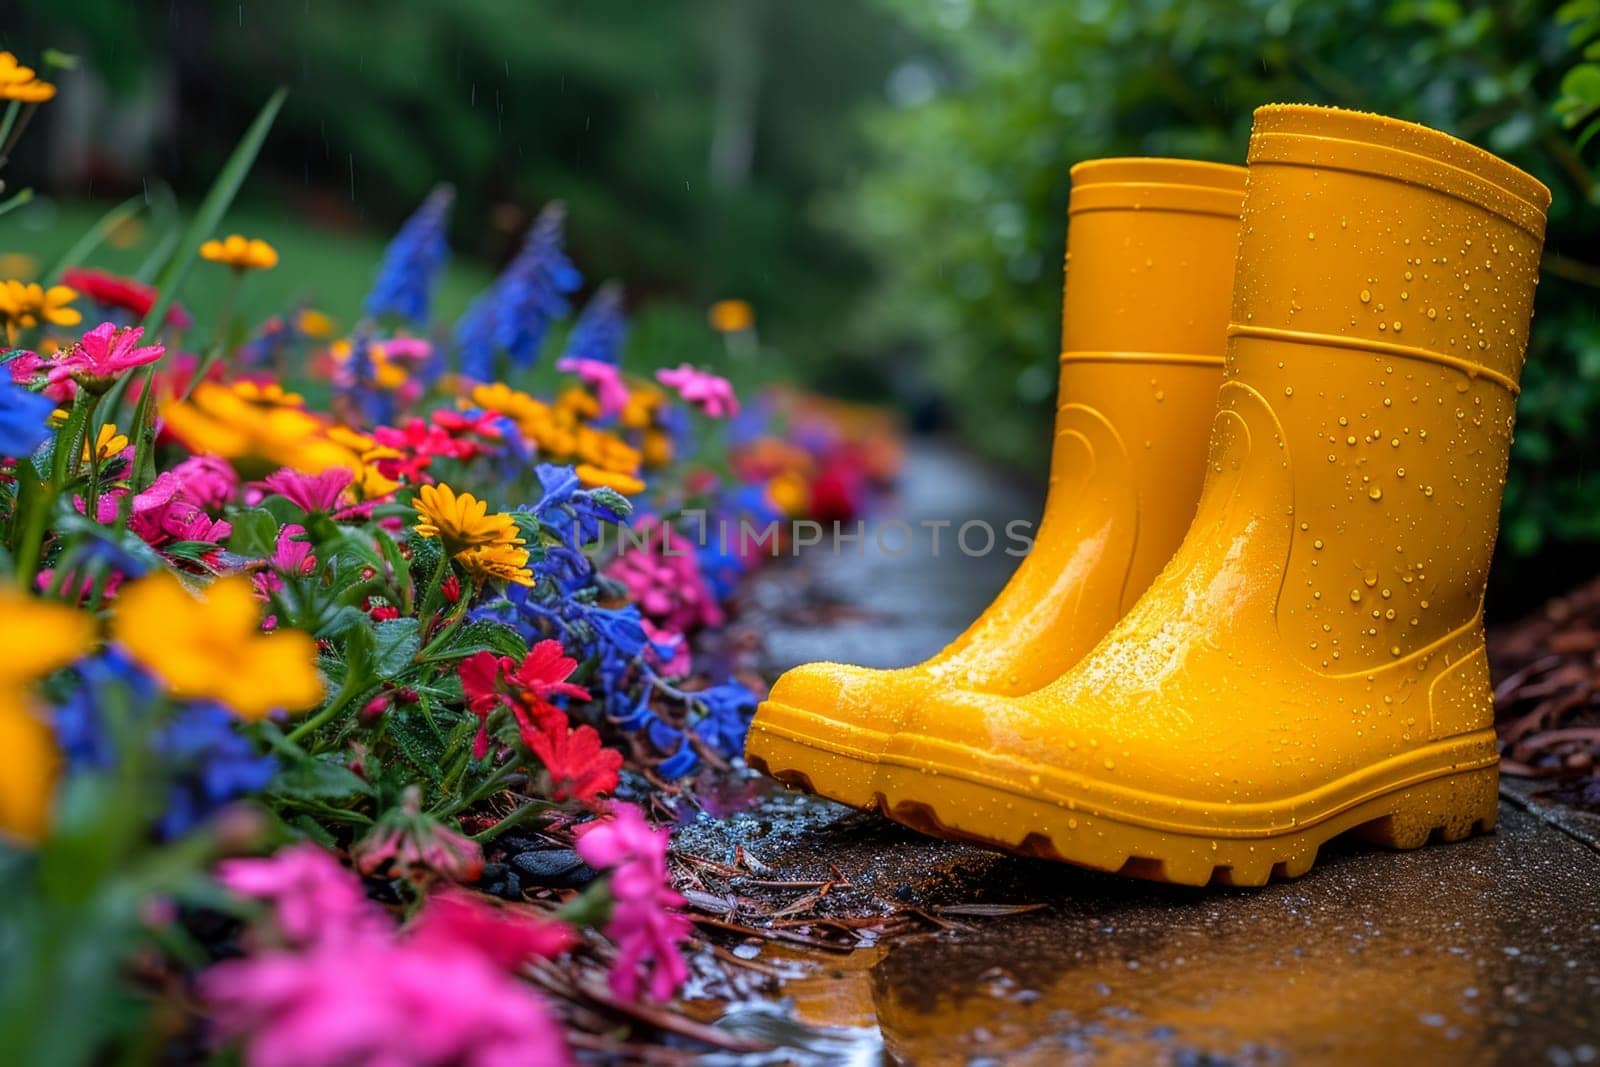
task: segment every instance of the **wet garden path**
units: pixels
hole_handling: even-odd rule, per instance
[[[830,1031],[814,1049],[822,1062],[1009,1063],[1495,1062],[1577,1064],[1600,1059],[1600,837],[1587,822],[1560,819],[1508,789],[1497,834],[1400,854],[1334,846],[1308,877],[1255,890],[1193,889],[1140,883],[919,836],[893,824],[774,786],[737,799],[678,831],[677,849],[698,872],[692,898],[733,954],[778,981],[799,1020]],[[999,553],[980,559],[922,549],[894,558],[874,549],[870,537],[864,555],[815,550],[792,566],[772,568],[749,593],[771,673],[806,659],[843,656],[881,667],[913,662],[934,651],[987,602],[1015,561]],[[1028,491],[942,445],[921,444],[910,450],[901,496],[879,519],[988,520],[998,526],[1038,509]],[[782,1039],[767,1017],[726,1019],[726,1025]]]

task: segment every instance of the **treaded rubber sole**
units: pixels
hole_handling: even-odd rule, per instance
[[[1322,845],[1345,833],[1380,847],[1409,851],[1433,841],[1457,841],[1494,828],[1498,816],[1497,765],[1448,769],[1424,781],[1409,781],[1333,810],[1320,811],[1287,830],[1272,832],[1187,833],[1141,825],[1073,802],[1022,796],[947,770],[906,767],[811,735],[792,736],[781,712],[770,716],[759,734],[753,728],[747,758],[751,766],[785,783],[866,810],[875,810],[906,826],[937,837],[966,840],[1000,850],[1148,880],[1186,885],[1261,886],[1276,878],[1297,878],[1312,869]]]
[[[754,768],[791,785],[853,807],[870,810],[877,808],[876,774],[879,767],[878,755],[889,742],[889,736],[767,701],[759,705],[748,736],[745,759]]]

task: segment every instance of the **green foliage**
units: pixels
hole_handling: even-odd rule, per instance
[[[764,338],[807,358],[833,348],[833,334],[820,327],[863,281],[864,264],[845,241],[814,223],[799,206],[863,155],[849,122],[855,103],[879,91],[892,59],[891,19],[858,0],[679,0],[670,4],[621,0],[344,0],[338,3],[224,4],[201,0],[132,4],[102,0],[24,0],[0,28],[0,46],[31,56],[53,42],[70,41],[110,102],[82,102],[96,123],[121,126],[135,152],[144,151],[155,174],[122,174],[127,191],[142,191],[141,178],[165,178],[184,196],[216,171],[228,147],[220,132],[240,130],[277,84],[292,90],[257,172],[257,192],[320,222],[323,246],[342,244],[352,229],[390,232],[438,180],[457,186],[454,245],[464,256],[493,264],[510,256],[531,211],[552,198],[570,204],[573,251],[591,281],[627,277],[631,306],[675,296],[700,312],[714,299],[738,295],[757,305]],[[28,176],[44,191],[81,196],[82,182],[68,185],[45,169],[43,151]],[[369,282],[373,256],[347,273]],[[354,305],[324,307],[348,323]],[[68,121],[45,109],[41,125]],[[178,120],[163,128],[163,115],[176,105]],[[63,80],[62,99],[72,98],[75,83]]]
[[[1126,154],[1173,155],[1242,162],[1253,108],[1268,102],[1303,101],[1379,111],[1447,130],[1507,157],[1553,187],[1549,234],[1506,507],[1507,543],[1525,554],[1549,540],[1600,540],[1600,518],[1584,462],[1600,412],[1600,326],[1593,311],[1600,281],[1600,214],[1594,174],[1573,139],[1592,132],[1600,100],[1596,45],[1600,3],[1576,0],[1559,23],[1539,0],[1139,0],[1053,4],[1006,0],[940,3],[887,0],[926,42],[926,55],[900,69],[890,81],[900,105],[872,115],[868,126],[880,157],[857,193],[832,205],[835,219],[855,232],[881,265],[884,283],[856,325],[874,343],[926,347],[925,373],[971,439],[1004,457],[1040,465],[1053,394],[1068,167],[1081,159]]]

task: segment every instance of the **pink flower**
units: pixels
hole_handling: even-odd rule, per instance
[[[202,975],[199,987],[222,1037],[243,1039],[246,1064],[255,1067],[512,1067],[528,1064],[567,1065],[573,1063],[559,1028],[535,992],[471,946],[440,938],[408,939],[366,935],[349,942],[323,942],[299,952],[272,952],[217,964]]]
[[[292,944],[342,938],[382,928],[382,917],[367,900],[360,882],[328,852],[313,844],[308,843],[286,848],[269,857],[225,860],[217,866],[217,881],[236,894],[271,903],[277,927]]]
[[[482,850],[476,842],[451,830],[420,810],[420,791],[414,786],[407,789],[401,806],[384,814],[373,829],[352,847],[351,854],[362,874],[372,875],[388,866],[393,874],[421,883],[434,874],[465,882],[476,880],[482,872],[484,861]]]
[[[469,894],[451,891],[432,897],[411,930],[397,935],[383,913],[363,897],[360,882],[321,849],[305,844],[268,859],[225,863],[223,877],[235,891],[275,902],[279,929],[297,931],[288,950],[271,950],[214,965],[201,976],[199,986],[222,1037],[243,1040],[246,1062],[253,1067],[405,1067],[509,1067],[529,1063],[566,1065],[572,1062],[559,1029],[536,994],[510,971],[531,958],[557,955],[573,944],[568,929],[492,906]]]
[[[605,933],[618,947],[618,957],[608,977],[614,994],[629,1001],[637,996],[644,971],[648,973],[651,995],[658,1000],[670,999],[687,978],[689,972],[678,945],[689,937],[689,924],[679,910],[684,899],[669,887],[666,864],[668,833],[652,828],[636,806],[614,801],[609,807],[611,818],[586,824],[577,830],[576,851],[592,867],[612,869],[610,890],[615,903]]]
[[[617,367],[604,361],[579,357],[567,357],[557,361],[557,370],[575,374],[594,390],[599,403],[602,417],[611,418],[625,409],[629,400],[629,390],[623,382]]]
[[[719,626],[725,617],[702,573],[693,545],[672,527],[653,516],[644,516],[634,525],[643,537],[626,539],[624,549],[606,566],[606,575],[622,583],[644,616],[657,626],[674,633],[688,634],[704,626]]]
[[[13,383],[21,385],[31,385],[35,376],[47,371],[54,366],[52,362],[41,357],[35,352],[23,350],[18,352],[7,364]],[[42,393],[59,404],[66,404],[73,399],[77,386],[71,379],[57,382],[47,382]]]
[[[302,539],[307,530],[299,524],[289,523],[280,528],[273,555],[270,559],[271,570],[257,572],[252,576],[259,594],[264,597],[283,588],[282,576],[299,577],[309,576],[316,571],[317,561],[309,542]]]
[[[196,504],[209,510],[217,510],[232,502],[238,487],[238,477],[232,466],[220,457],[208,455],[196,455],[184,460],[173,467],[173,472],[181,480],[184,494]]]
[[[560,922],[546,921],[499,906],[490,905],[484,898],[459,889],[450,888],[434,893],[413,930],[414,941],[423,944],[440,941],[470,946],[502,968],[512,970],[535,958],[555,958],[573,947],[579,941],[573,930]]]
[[[331,513],[339,502],[345,489],[352,483],[353,475],[349,469],[342,467],[332,467],[318,474],[306,474],[284,467],[257,483],[257,487],[282,496],[308,514],[322,512]]]
[[[657,371],[656,380],[674,389],[684,401],[698,408],[710,417],[719,418],[738,414],[739,402],[731,385],[725,378],[699,370],[686,362],[675,369],[665,368]]]
[[[186,495],[186,487],[181,477],[173,470],[161,473],[150,487],[134,496],[128,528],[153,547],[160,547],[171,542],[192,541],[217,544],[226,539],[231,532],[231,524],[224,520],[214,520]],[[97,509],[103,512],[106,506],[106,497],[102,496]],[[114,500],[111,515],[114,520],[116,513]],[[101,522],[112,521],[100,516]]]
[[[681,634],[660,626],[647,618],[641,618],[641,625],[649,641],[645,651],[646,659],[665,676],[670,678],[686,676],[690,671],[692,664],[687,640]],[[670,656],[662,653],[662,648],[670,649]]]
[[[53,383],[70,378],[96,394],[108,390],[118,377],[130,370],[159,360],[166,350],[161,344],[138,346],[144,330],[140,327],[118,327],[115,323],[105,322],[91,330],[56,359],[56,366],[50,371],[49,380]]]

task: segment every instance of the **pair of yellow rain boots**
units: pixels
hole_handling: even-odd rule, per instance
[[[934,659],[894,672],[819,662],[785,673],[759,709],[747,743],[750,764],[793,784],[923,830],[1113,872],[1178,883],[1256,885],[1309,870],[1322,843],[1349,830],[1387,847],[1409,848],[1494,826],[1498,766],[1482,613],[1550,192],[1537,180],[1486,152],[1434,130],[1378,116],[1306,105],[1258,109],[1245,168],[1167,159],[1102,159],[1073,168],[1059,398],[1049,492],[1034,549],[984,616]]]

